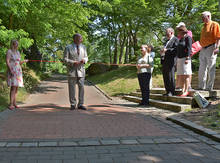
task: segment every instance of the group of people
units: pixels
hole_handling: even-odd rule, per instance
[[[187,96],[190,85],[192,72],[191,63],[192,34],[186,27],[184,23],[180,23],[177,27],[178,37],[174,37],[174,29],[170,28],[166,29],[167,41],[164,46],[160,51],[161,57],[162,71],[165,89],[167,93],[163,96],[171,96],[175,95],[175,88],[177,87],[182,89],[182,94],[179,96]],[[84,65],[88,60],[86,48],[82,43],[83,39],[80,34],[75,34],[73,37],[73,43],[66,46],[64,53],[64,61],[67,66],[68,74],[68,82],[69,94],[70,110],[80,109],[85,110],[84,101],[84,91],[85,69]],[[204,25],[202,29],[200,41],[202,48],[199,57],[200,64],[199,71],[199,84],[198,88],[202,90],[212,90],[213,88],[215,76],[215,70],[217,54],[219,52],[220,40],[220,31],[219,24],[211,20],[211,13],[206,11],[202,13],[202,18]],[[27,60],[21,61],[21,57],[18,48],[18,40],[12,40],[10,48],[7,52],[6,57],[6,62],[8,69],[8,85],[10,88],[10,103],[8,107],[9,109],[20,108],[16,104],[16,98],[18,87],[23,87],[23,82],[21,64],[29,61]],[[142,45],[141,48],[142,57],[137,61],[138,79],[142,95],[142,102],[138,105],[149,105],[149,86],[152,80],[151,75],[153,71],[154,62],[153,62],[155,54],[151,45]],[[75,87],[77,83],[79,91],[78,104],[75,95]],[[177,72],[177,84],[175,84],[175,69]],[[206,85],[207,74],[208,72],[208,81]]]
[[[76,33],[73,37],[73,43],[67,46],[66,47],[64,53],[64,61],[67,66],[68,74],[68,82],[69,94],[70,110],[74,110],[77,109],[86,110],[86,107],[84,105],[84,89],[85,69],[84,64],[88,61],[87,52],[85,47],[82,43],[83,40],[81,35]],[[18,87],[22,87],[24,86],[23,81],[21,65],[24,63],[28,62],[28,60],[21,61],[21,56],[18,50],[18,41],[16,40],[12,40],[11,43],[10,47],[6,54],[6,63],[8,68],[7,77],[7,81],[8,85],[10,88],[10,102],[8,108],[8,109],[12,110],[19,107],[16,103],[16,99],[18,88]],[[79,90],[79,97],[78,104],[75,97],[75,87],[77,83]]]
[[[174,34],[174,28],[166,28],[166,34],[167,40],[164,45],[160,52],[161,57],[162,71],[164,84],[166,92],[163,96],[172,96],[176,95],[175,90],[180,88],[183,92],[178,96],[184,97],[189,95],[189,89],[191,88],[192,72],[192,61],[191,59],[193,39],[192,38],[192,32],[186,29],[186,25],[181,21],[176,27],[178,34],[177,38]],[[200,39],[200,43],[202,47],[199,54],[199,60],[200,64],[199,69],[199,81],[198,90],[203,90],[212,91],[214,86],[216,63],[217,53],[219,53],[220,41],[220,31],[219,24],[216,22],[211,20],[211,13],[207,11],[202,13],[202,19],[204,24],[201,32]],[[147,46],[143,45],[142,44],[141,49],[142,57],[138,60],[137,64],[138,74],[138,79],[141,90],[142,96],[142,100],[140,104],[145,106],[149,105],[149,79],[150,81],[153,65],[153,57],[149,54],[147,50]],[[175,81],[175,79],[175,72],[177,77]],[[208,76],[208,82],[207,79],[207,74]]]

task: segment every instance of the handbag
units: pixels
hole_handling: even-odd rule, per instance
[[[204,108],[208,106],[209,105],[209,101],[206,100],[199,92],[195,92],[193,97],[199,106],[200,108]]]
[[[193,43],[192,46],[191,53],[191,57],[197,53],[202,49],[202,46],[201,46],[199,41],[197,41]]]

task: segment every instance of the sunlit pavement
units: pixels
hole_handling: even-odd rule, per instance
[[[24,104],[20,105],[22,108],[13,111],[7,110],[0,114],[0,162],[19,162],[23,163],[28,162],[62,163],[75,162],[79,163],[84,162],[91,163],[122,162],[165,162],[169,163],[174,162],[205,162],[220,162],[220,153],[219,148],[220,144],[181,127],[169,121],[166,121],[163,115],[171,113],[154,108],[138,108],[135,104],[117,99],[109,100],[95,88],[87,83],[85,87],[85,106],[89,109],[85,111],[81,110],[69,110],[67,80],[62,76],[55,76],[50,80],[42,82],[40,88],[28,98]]]

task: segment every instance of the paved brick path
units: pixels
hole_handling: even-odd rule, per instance
[[[202,136],[198,135],[171,122],[164,119],[163,115],[171,112],[153,108],[137,108],[134,104],[121,100],[116,100],[110,101],[92,86],[87,84],[86,87],[86,101],[87,111],[78,110],[70,111],[69,108],[67,86],[67,80],[61,76],[56,76],[51,80],[43,82],[38,91],[31,95],[22,106],[21,109],[13,111],[8,110],[0,114],[0,162],[32,162],[53,163],[82,162],[93,163],[118,162],[178,162],[220,162],[220,144]]]

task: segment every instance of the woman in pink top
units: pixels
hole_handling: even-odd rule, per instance
[[[179,78],[179,75],[177,75],[176,84],[176,89],[179,89],[181,84],[180,85],[181,82]],[[184,22],[180,22],[176,27],[176,29],[178,29],[183,26],[186,27],[186,26]],[[192,89],[191,86],[192,75],[189,75],[189,90]],[[193,36],[191,31],[189,30],[188,29],[187,35],[191,37],[193,41]],[[179,35],[176,37],[179,39],[181,39],[181,36]]]

